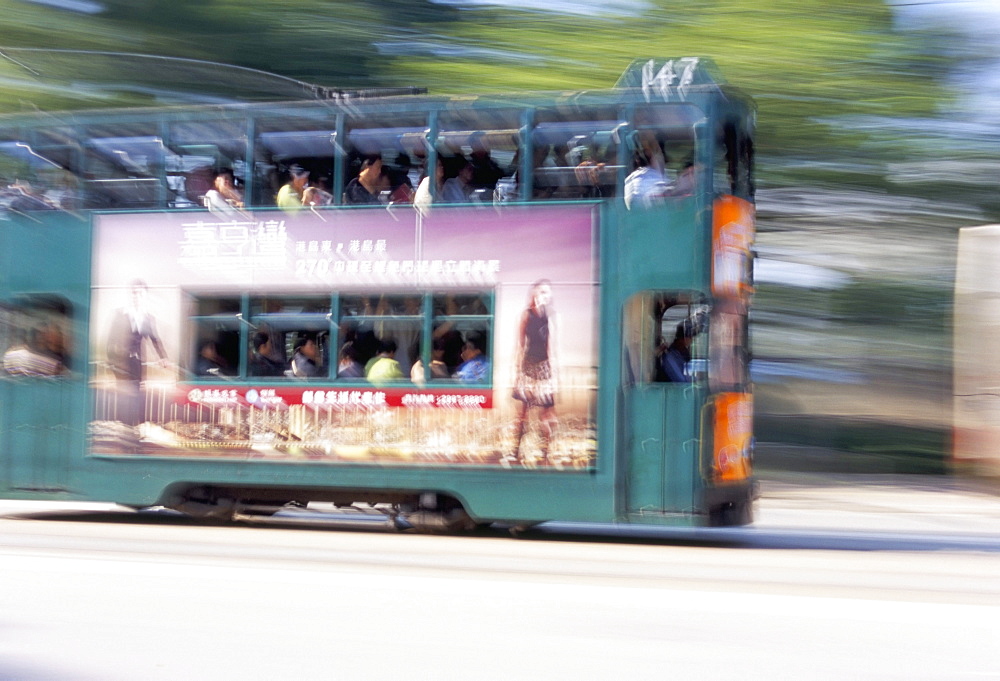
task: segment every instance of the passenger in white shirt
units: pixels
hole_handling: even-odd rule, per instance
[[[636,169],[626,178],[624,188],[626,207],[630,209],[636,206],[647,208],[654,206],[663,198],[670,195],[672,183],[665,169],[666,157],[659,143],[651,133],[641,136],[639,146],[635,154]]]

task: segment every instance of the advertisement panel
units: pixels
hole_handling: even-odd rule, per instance
[[[209,213],[114,214],[95,216],[90,347],[95,410],[91,431],[91,453],[108,456],[157,456],[291,461],[530,467],[571,470],[594,466],[598,296],[597,211],[591,206],[439,207],[425,218],[410,209],[364,209],[298,213],[258,212],[230,221]]]

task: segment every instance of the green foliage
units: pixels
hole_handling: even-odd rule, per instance
[[[760,109],[760,149],[766,156],[782,153],[823,153],[861,146],[867,135],[851,138],[833,132],[826,119],[853,114],[920,115],[932,112],[945,95],[929,75],[939,75],[948,59],[895,32],[890,11],[881,0],[784,0],[758,5],[741,0],[658,0],[639,15],[586,16],[497,8],[461,9],[424,0],[386,0],[376,3],[353,0],[256,0],[250,3],[231,0],[106,0],[104,14],[85,15],[13,0],[0,0],[5,19],[4,47],[46,47],[140,53],[199,59],[250,67],[332,87],[421,85],[435,92],[454,93],[603,88],[611,86],[631,59],[646,56],[706,56],[714,59],[731,81],[756,96]],[[0,88],[0,111],[23,110],[32,104],[44,110],[72,104],[73,95],[45,90],[38,82],[16,87]],[[81,59],[81,80],[115,80],[112,73],[86,73],[86,61]],[[8,61],[0,66],[0,78],[26,76]],[[82,106],[118,103],[84,96]],[[134,94],[123,103],[137,103]]]
[[[836,417],[805,416],[787,417],[759,414],[755,421],[755,431],[758,441],[795,445],[791,453],[781,453],[781,448],[760,447],[757,459],[758,468],[766,470],[784,470],[828,473],[915,474],[933,475],[947,473],[947,456],[950,444],[950,433],[940,428],[906,426],[898,424]]]
[[[857,281],[831,293],[831,311],[842,318],[861,324],[877,324],[892,328],[906,327],[927,332],[940,332],[945,329],[950,315],[953,292],[948,288],[910,283],[894,283],[882,281]]]

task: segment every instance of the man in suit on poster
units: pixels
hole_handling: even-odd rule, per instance
[[[148,308],[148,291],[145,283],[140,280],[132,281],[129,303],[115,312],[108,335],[107,355],[111,370],[120,387],[120,399],[119,420],[128,425],[135,426],[144,421],[144,397],[141,386],[144,376],[144,362],[147,343],[156,352],[158,364],[167,366],[166,352],[157,332],[155,319]]]

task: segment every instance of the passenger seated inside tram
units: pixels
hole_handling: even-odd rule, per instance
[[[292,376],[299,378],[307,378],[319,376],[320,350],[315,335],[307,334],[296,340],[290,368]]]
[[[387,168],[387,174],[389,182],[389,203],[393,204],[402,203],[412,203],[414,196],[414,187],[409,175],[412,165],[409,155],[405,153],[399,153],[392,166]]]
[[[332,203],[333,196],[330,190],[329,178],[325,177],[319,177],[315,183],[310,183],[305,189],[303,195],[303,204],[310,206],[326,206]]]
[[[202,343],[199,349],[199,356],[196,361],[195,372],[197,376],[204,377],[221,377],[226,375],[225,368],[225,363],[222,357],[218,354],[216,343],[210,340]]]
[[[686,371],[687,365],[692,360],[691,349],[694,337],[701,331],[701,322],[697,318],[683,320],[677,325],[673,342],[668,346],[661,336],[658,340],[656,355],[656,381],[681,383],[692,382],[692,378]]]
[[[294,214],[302,209],[305,191],[309,180],[309,172],[297,164],[293,164],[288,168],[289,179],[279,190],[276,196],[276,205],[288,214]]]
[[[464,383],[483,383],[488,382],[490,375],[490,366],[489,361],[485,354],[486,344],[486,337],[480,333],[469,333],[462,351],[462,361],[453,377]]]
[[[340,378],[364,378],[364,367],[359,363],[357,350],[355,349],[353,341],[347,341],[342,345],[339,355],[337,376]]]
[[[225,168],[218,171],[215,175],[212,188],[205,193],[203,201],[206,208],[211,212],[227,216],[237,216],[244,205],[242,192],[236,187],[234,174],[231,169]]]
[[[51,325],[32,329],[25,341],[13,343],[3,355],[2,364],[7,373],[14,375],[33,376],[54,376],[66,373],[67,368],[64,364],[61,349],[61,333],[57,327]]]
[[[696,186],[696,178],[697,168],[693,162],[689,160],[685,163],[683,168],[679,174],[677,180],[667,193],[671,196],[688,196],[692,194]]]
[[[365,377],[370,382],[377,385],[404,378],[399,362],[395,358],[398,347],[396,341],[391,338],[380,339],[379,352],[368,363],[365,368]]]
[[[385,171],[381,155],[370,155],[364,158],[358,176],[351,180],[345,189],[344,197],[345,203],[353,205],[376,205],[380,203],[380,197],[383,191],[388,191],[390,187],[389,177]]]
[[[472,174],[470,182],[473,192],[482,191],[491,198],[499,180],[506,175],[505,171],[499,166],[491,156],[491,152],[485,132],[479,131],[472,134],[469,141],[471,149],[469,162],[472,167]]]
[[[451,139],[439,151],[437,161],[444,169],[444,177],[445,181],[452,178],[457,177],[459,173],[469,162],[457,141]]]
[[[576,188],[581,198],[596,198],[609,197],[615,194],[614,182],[608,183],[608,174],[606,170],[610,164],[614,163],[613,157],[614,149],[608,149],[603,153],[596,147],[592,139],[587,138],[568,151],[567,158],[568,164],[572,167]],[[606,160],[609,155],[613,156],[611,161]]]
[[[430,376],[432,380],[439,379],[446,379],[450,376],[447,366],[444,361],[445,351],[445,342],[441,339],[437,338],[433,340],[431,355],[430,370]],[[424,367],[421,356],[419,343],[417,343],[414,348],[413,356],[418,357],[411,369],[411,381],[422,386],[425,382]]]
[[[466,163],[459,172],[457,176],[449,179],[445,181],[440,194],[440,202],[445,203],[469,203],[472,199],[474,188],[471,183],[473,174],[473,167],[471,163]]]
[[[425,217],[429,214],[433,199],[430,188],[430,176],[424,176],[420,181],[417,189],[414,195],[413,202],[414,207]],[[443,191],[444,177],[445,172],[443,164],[439,162],[435,167],[435,192],[440,201],[442,189]]]
[[[249,372],[251,376],[266,377],[283,376],[283,363],[273,358],[273,345],[269,334],[264,331],[259,331],[253,334],[252,343],[252,352],[249,361]]]
[[[638,135],[634,158],[635,170],[626,178],[624,186],[624,195],[626,207],[630,209],[634,207],[650,208],[654,206],[662,199],[669,196],[672,184],[667,174],[666,167],[668,160],[661,145],[652,133],[644,132]]]

